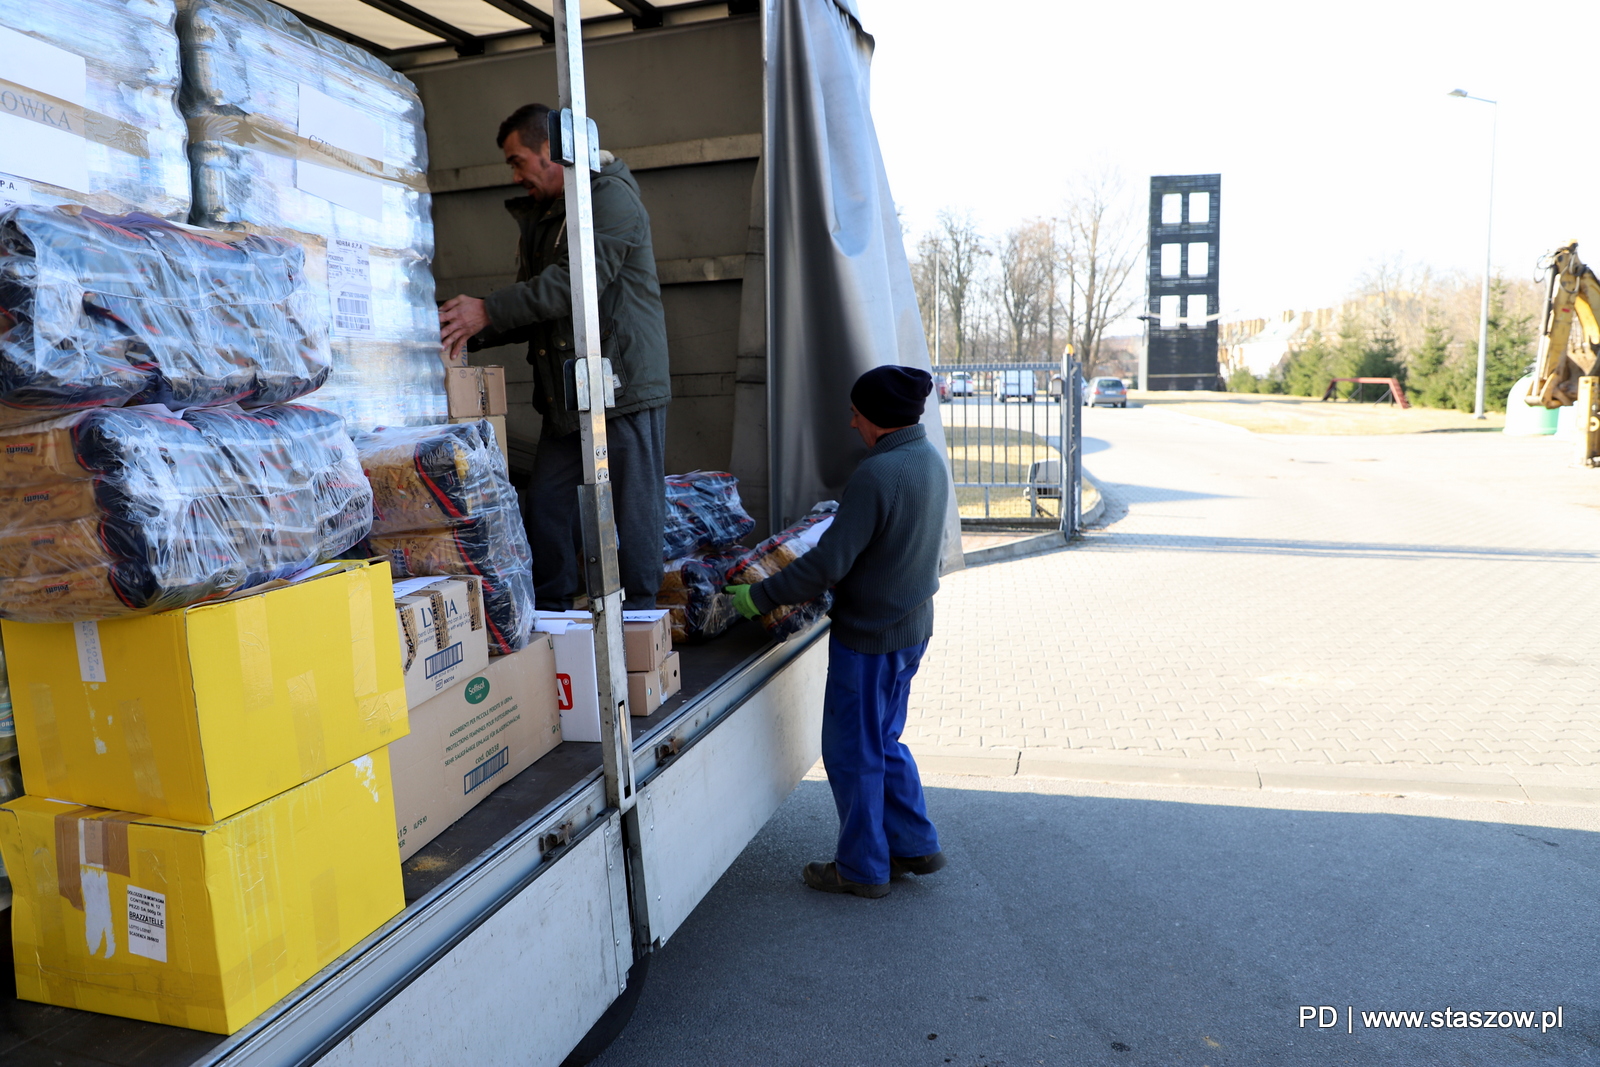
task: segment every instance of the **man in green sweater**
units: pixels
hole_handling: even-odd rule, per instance
[[[944,462],[919,422],[932,386],[931,375],[920,369],[883,365],[859,377],[851,392],[852,423],[869,450],[845,486],[835,518],[816,546],[774,576],[754,585],[728,586],[742,614],[753,617],[833,591],[828,674],[824,698],[822,754],[841,823],[835,861],[809,863],[801,873],[806,884],[821,891],[877,898],[887,894],[893,874],[929,874],[945,866],[935,827],[928,817],[915,759],[899,738],[905,723],[910,685],[932,633],[934,593],[938,590],[950,480]]]

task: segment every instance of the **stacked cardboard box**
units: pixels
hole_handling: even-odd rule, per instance
[[[506,428],[507,403],[505,369],[501,366],[449,366],[446,371],[446,389],[450,423],[461,423],[487,420],[493,427],[494,434],[503,458],[509,463],[509,455]]]
[[[554,649],[558,708],[563,740],[579,742],[596,742],[601,741],[593,618],[587,611],[540,611],[535,614],[534,630],[548,636]]]
[[[418,577],[394,583],[395,603],[408,705],[415,707],[439,695],[468,676],[483,670],[490,660],[483,606],[481,580],[472,576],[452,577]]]
[[[152,615],[91,622],[3,625],[26,796],[0,806],[0,845],[14,884],[13,934],[18,992],[24,999],[231,1034],[401,910],[403,902],[393,835],[395,820],[386,746],[406,734],[408,714],[387,564],[352,561],[325,565],[257,592]]]
[[[600,742],[600,716],[595,660],[593,616],[587,611],[537,612],[535,630],[549,634],[555,647],[558,697],[564,740]],[[628,673],[628,704],[631,716],[649,716],[680,690],[679,656],[671,648],[671,619],[666,609],[623,612],[625,666]]]
[[[389,747],[393,771],[400,857],[406,860],[449,826],[560,743],[563,739],[556,695],[556,661],[553,640],[546,634],[539,634],[520,652],[495,658],[457,684],[410,710],[410,734]]]
[[[672,633],[669,612],[664,609],[624,612],[624,636],[625,660],[628,676],[630,713],[634,716],[649,716],[680,690],[678,654],[672,650]]]

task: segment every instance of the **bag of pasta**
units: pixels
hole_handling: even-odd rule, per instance
[[[727,578],[729,584],[754,584],[774,575],[813,548],[832,522],[837,509],[836,501],[825,501],[815,505],[809,513],[797,522],[761,542],[730,567]],[[827,614],[832,606],[832,592],[826,592],[800,605],[784,605],[760,617],[761,624],[772,636],[782,639],[807,629]]]
[[[729,570],[744,559],[746,553],[743,549],[722,554],[710,553],[680,558],[666,562],[657,605],[669,610],[674,644],[694,643],[719,636],[740,619],[732,597],[723,592]]]
[[[298,404],[254,409],[195,409],[180,417],[162,407],[96,409],[0,433],[0,617],[29,622],[85,621],[181,607],[295,573],[344,551],[365,536],[371,522],[371,494],[341,420],[330,413]]]
[[[738,492],[738,481],[733,475],[721,472],[696,471],[683,475],[669,475],[665,480],[666,509],[663,536],[663,559],[667,562],[738,543],[754,529],[755,522],[742,507]]]
[[[482,579],[491,654],[508,654],[526,647],[533,626],[535,605],[531,554],[517,500],[489,421],[471,423],[381,429],[355,438],[362,466],[372,489],[374,517],[371,537],[362,550],[389,558],[396,576],[475,575]]]

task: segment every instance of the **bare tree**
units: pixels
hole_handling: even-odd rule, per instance
[[[941,328],[944,324],[946,301],[942,292],[942,283],[939,278],[943,250],[939,234],[929,233],[918,239],[915,254],[910,263],[914,291],[926,336],[928,350],[936,364],[942,360]]]
[[[1054,229],[1050,222],[1034,218],[1015,227],[1007,233],[1000,246],[998,260],[998,293],[1000,306],[1006,320],[1009,354],[1014,361],[1023,362],[1035,355],[1040,329],[1051,321],[1054,303],[1055,257],[1056,250]]]
[[[964,362],[968,353],[971,328],[979,295],[979,282],[984,260],[991,253],[968,213],[960,213],[947,209],[939,213],[936,243],[939,251],[938,270],[942,301],[950,320],[955,348],[955,362]]]
[[[1075,182],[1062,219],[1062,257],[1068,289],[1065,318],[1086,377],[1095,375],[1103,358],[1102,345],[1107,329],[1133,311],[1140,299],[1139,287],[1132,283],[1143,260],[1144,242],[1124,181],[1115,171],[1103,171]]]

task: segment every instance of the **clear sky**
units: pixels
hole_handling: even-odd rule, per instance
[[[858,0],[863,22],[876,39],[872,107],[893,191],[912,234],[928,228],[940,207],[969,208],[985,230],[998,233],[1022,218],[1059,211],[1068,174],[1109,163],[1128,176],[1128,195],[1145,214],[1150,174],[1222,173],[1220,277],[1223,315],[1253,317],[1337,303],[1374,259],[1397,257],[1481,276],[1485,238],[1491,105],[1446,96],[1454,87],[1500,101],[1494,236],[1496,270],[1531,278],[1538,256],[1574,237],[1586,259],[1600,264],[1600,80],[1591,61],[1600,30],[1600,5],[1356,0],[1341,4],[1012,0]]]

